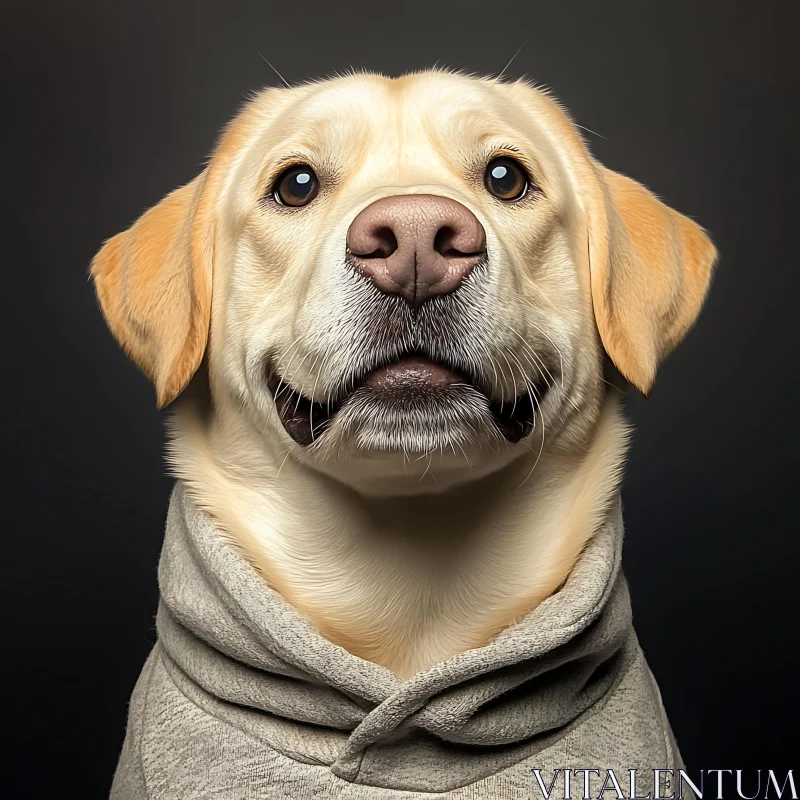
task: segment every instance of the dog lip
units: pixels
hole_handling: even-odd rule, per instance
[[[492,400],[488,386],[483,386],[477,378],[461,372],[456,368],[416,352],[411,352],[372,368],[351,382],[348,390],[338,396],[319,402],[311,400],[282,380],[276,370],[270,369],[268,373],[268,388],[273,397],[279,417],[287,433],[301,446],[313,444],[326,430],[343,407],[353,401],[364,401],[371,395],[380,401],[404,404],[426,396],[431,403],[452,397],[454,392],[476,392],[483,397],[498,429],[509,443],[515,443],[531,434],[542,401],[549,387],[548,382],[540,382],[537,393],[528,392],[513,401],[500,402]]]
[[[293,440],[302,446],[307,446],[313,443],[325,430],[338,410],[339,405],[331,402],[321,403],[310,400],[282,380],[277,372],[271,370],[266,384],[273,398],[278,415],[286,431]]]
[[[467,379],[452,368],[419,355],[407,355],[394,362],[381,366],[366,375],[361,385],[366,389],[382,391],[407,390],[416,388],[435,389],[443,389],[467,383]]]

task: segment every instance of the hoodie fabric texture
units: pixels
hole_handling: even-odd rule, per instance
[[[638,768],[637,794],[654,793],[653,770],[683,767],[655,684],[632,627],[628,589],[620,568],[623,527],[619,500],[588,544],[562,588],[487,646],[457,655],[406,680],[327,641],[276,593],[219,533],[210,518],[194,505],[179,482],[171,500],[159,570],[161,599],[157,617],[158,640],[145,665],[132,695],[126,737],[111,791],[111,800],[227,800],[339,798],[350,800],[512,799],[542,797],[533,770],[538,769],[546,787],[558,768],[613,770],[620,779]],[[564,797],[563,777],[557,780],[551,798]],[[573,777],[573,797],[581,797],[582,782]]]

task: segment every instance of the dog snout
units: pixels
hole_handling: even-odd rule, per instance
[[[383,293],[400,295],[414,308],[435,296],[453,293],[486,255],[486,240],[484,228],[472,212],[459,202],[445,197],[429,195],[401,195],[383,198],[366,207],[354,218],[347,235],[347,246],[357,267]]]

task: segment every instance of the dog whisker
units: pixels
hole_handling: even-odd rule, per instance
[[[498,81],[501,80],[506,71],[511,65],[516,58],[522,50],[525,44],[523,41],[512,56],[503,68],[497,78]]]
[[[287,448],[286,452],[276,475],[276,479],[277,481],[280,477],[281,472],[291,452],[291,448]]]
[[[513,401],[511,414],[513,415],[516,409],[517,399],[518,395],[516,381],[514,374],[514,371],[504,351],[501,351],[501,354],[504,359],[505,360],[512,378],[513,386]]]
[[[267,64],[288,89],[292,90],[293,88],[278,70],[259,52],[257,50],[257,53],[262,60]]]

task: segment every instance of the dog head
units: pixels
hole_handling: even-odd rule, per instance
[[[628,381],[647,395],[659,364],[684,335],[700,311],[716,253],[702,228],[664,205],[640,185],[595,163],[566,113],[547,95],[524,82],[507,83],[429,71],[394,79],[365,73],[287,89],[267,89],[250,102],[225,131],[204,173],[171,194],[126,231],[106,242],[91,268],[107,323],[133,360],[151,377],[161,406],[176,399],[206,358],[214,405],[240,415],[263,443],[360,490],[389,493],[419,492],[421,475],[430,473],[436,490],[495,471],[526,454],[531,459],[547,447],[578,447],[589,435],[604,393],[604,351]]]

